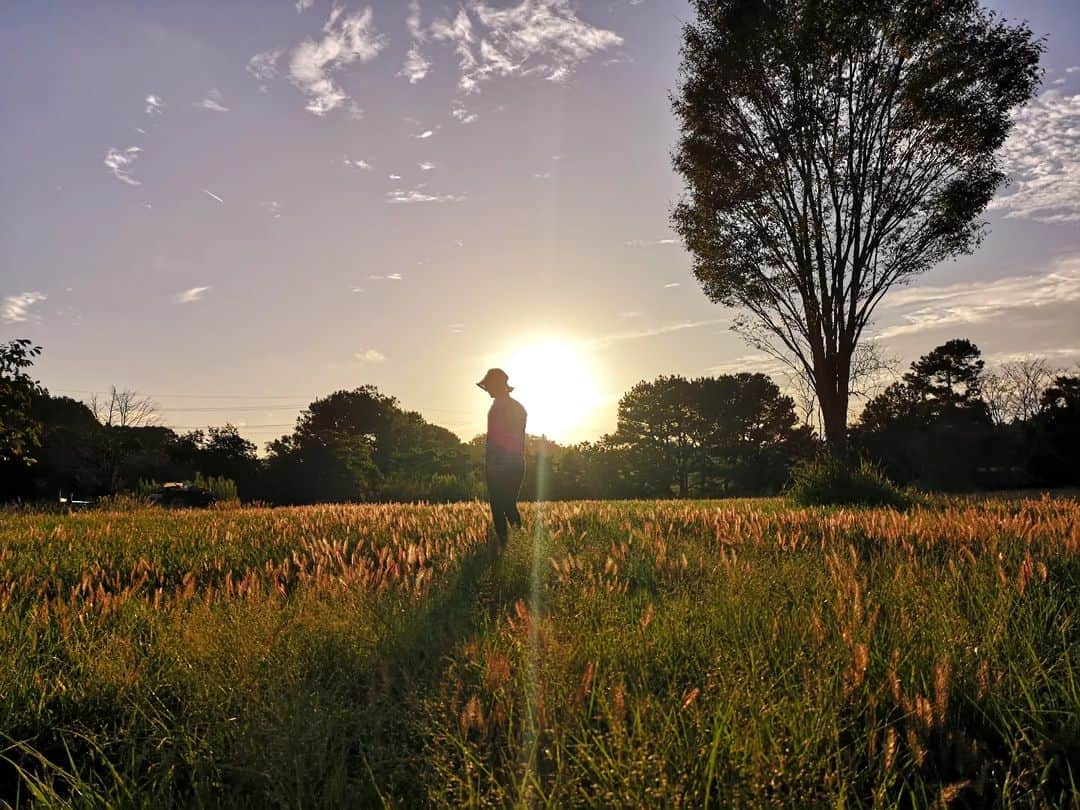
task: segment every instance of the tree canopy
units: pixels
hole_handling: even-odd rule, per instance
[[[742,310],[736,325],[754,344],[787,360],[814,385],[828,441],[835,449],[844,447],[853,361],[876,307],[890,289],[946,259],[973,250],[983,233],[979,217],[1005,178],[996,153],[1010,131],[1012,111],[1029,100],[1039,84],[1042,45],[1025,25],[1009,25],[969,0],[695,0],[696,22],[685,26],[680,85],[673,104],[682,129],[673,164],[686,180],[686,193],[673,212],[673,224],[694,256],[694,272],[710,299]]]

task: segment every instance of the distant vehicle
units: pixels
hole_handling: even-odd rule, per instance
[[[59,504],[63,507],[73,510],[87,509],[94,505],[94,501],[90,499],[85,499],[76,498],[74,495],[65,497],[61,493],[58,498]]]
[[[168,482],[152,492],[148,496],[151,503],[168,508],[205,508],[211,506],[217,499],[213,493],[205,489],[191,486],[183,482]]]

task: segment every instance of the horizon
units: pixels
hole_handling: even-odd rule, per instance
[[[7,182],[0,209],[0,341],[24,336],[45,347],[34,374],[51,393],[85,399],[112,386],[132,388],[157,402],[163,425],[182,431],[230,422],[259,447],[290,431],[299,412],[317,397],[370,384],[467,441],[482,432],[489,401],[473,384],[491,366],[506,367],[531,417],[528,431],[567,445],[612,431],[618,397],[640,379],[777,370],[729,329],[731,312],[708,302],[690,273],[688,256],[669,226],[668,210],[682,190],[668,158],[677,133],[667,94],[676,87],[679,37],[690,4],[655,0],[596,2],[350,4],[282,0],[271,6],[202,3],[178,7],[124,3],[16,8],[0,35],[5,57],[0,99],[10,115],[0,160]],[[991,204],[987,240],[973,255],[939,266],[906,288],[893,291],[878,310],[875,335],[903,365],[951,336],[971,338],[991,363],[1030,353],[1069,368],[1080,359],[1080,11],[1054,2],[985,4],[1047,37],[1044,87],[1020,117],[1004,156],[1013,181]],[[568,412],[558,384],[581,395]]]

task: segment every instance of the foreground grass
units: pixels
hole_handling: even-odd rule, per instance
[[[742,806],[1075,806],[1080,800],[1080,639],[1075,612],[1080,586],[1080,505],[1071,500],[939,502],[912,510],[794,510],[778,501],[542,504],[526,511],[526,527],[494,563],[485,555],[486,511],[481,505],[320,507],[299,509],[0,516],[0,804],[86,807],[451,805]]]

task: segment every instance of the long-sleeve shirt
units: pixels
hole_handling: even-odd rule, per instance
[[[488,423],[486,447],[486,461],[487,465],[523,461],[525,452],[525,434],[527,415],[525,408],[510,396],[495,398],[488,412]]]

